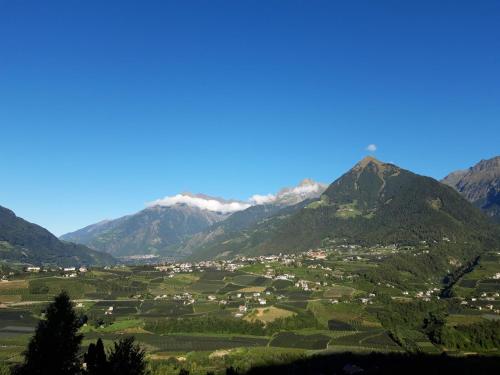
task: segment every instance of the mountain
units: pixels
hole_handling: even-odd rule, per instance
[[[218,255],[255,254],[295,252],[319,247],[329,243],[340,241],[367,245],[384,244],[419,244],[423,241],[430,243],[480,240],[496,236],[494,230],[485,216],[451,188],[431,178],[418,175],[391,164],[381,162],[368,156],[329,186],[320,198],[306,201],[279,211],[254,225],[239,231],[217,243],[212,243],[210,247],[192,248],[192,257],[198,259],[214,257]]]
[[[0,260],[19,263],[38,264],[36,265],[46,264],[64,266],[95,265],[102,265],[115,264],[116,260],[107,254],[92,250],[84,246],[62,241],[43,228],[35,224],[30,223],[21,218],[17,217],[12,211],[4,207],[0,206]]]
[[[60,238],[82,244],[118,256],[154,254],[164,256],[169,256],[190,253],[191,246],[199,246],[213,237],[221,238],[220,234],[237,231],[254,224],[260,220],[272,215],[283,208],[309,198],[319,197],[327,186],[305,178],[298,186],[281,189],[277,194],[253,195],[251,203],[212,197],[201,194],[184,193],[159,199],[150,203],[149,207],[137,213],[114,220],[107,220],[64,235]]]
[[[118,257],[137,255],[167,253],[170,246],[175,245],[188,236],[201,231],[213,224],[226,218],[230,214],[227,212],[213,211],[188,204],[177,202],[170,205],[161,205],[160,201],[151,206],[135,214],[122,217],[115,220],[102,221],[71,233],[63,235],[61,239],[72,241],[86,245],[94,249],[106,252]],[[209,199],[205,196],[196,196],[188,194],[187,196],[206,201],[214,201],[213,197]]]
[[[468,169],[454,172],[445,177],[442,182],[454,188],[468,200],[478,207],[495,220],[500,222],[500,156],[487,160],[483,160]]]
[[[318,198],[326,189],[327,185],[306,178],[299,183],[299,185],[292,187],[287,187],[280,190],[277,194],[259,195],[254,195],[251,199],[258,205],[265,204],[283,207],[286,206],[290,206],[301,202],[308,199]]]
[[[306,202],[311,199],[319,198],[328,186],[309,179],[304,179],[296,186],[283,188],[276,194],[270,194],[262,196],[256,195],[252,196],[252,201],[258,204],[241,211],[235,212],[225,220],[215,224],[205,230],[190,237],[177,246],[175,250],[180,256],[188,256],[193,254],[193,252],[208,254],[216,253],[221,244],[235,236],[245,232],[244,231],[273,216],[298,209],[301,203]]]

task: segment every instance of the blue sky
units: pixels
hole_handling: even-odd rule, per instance
[[[142,209],[146,202],[185,190],[244,200],[254,194],[272,193],[307,177],[330,183],[366,154],[368,144],[377,144],[376,157],[439,179],[450,171],[463,168],[500,153],[500,1],[466,1],[198,1],[0,0],[0,204],[13,209],[17,214],[60,234],[106,218],[116,217]]]

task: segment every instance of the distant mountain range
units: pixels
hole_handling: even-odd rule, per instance
[[[184,193],[151,202],[149,207],[137,213],[114,220],[104,221],[61,236],[61,239],[83,244],[100,251],[104,251],[119,257],[152,254],[167,256],[178,254],[180,244],[195,235],[205,233],[209,236],[214,233],[218,233],[225,228],[238,229],[252,224],[276,212],[283,207],[289,206],[310,198],[317,197],[326,189],[325,185],[306,179],[297,186],[292,188],[285,188],[276,194],[260,195],[254,195],[249,202],[245,202],[211,197],[207,195]],[[222,227],[219,223],[225,223]]]
[[[454,172],[445,177],[442,182],[454,188],[468,200],[478,207],[495,220],[500,222],[500,156],[487,160],[483,160],[468,169]]]
[[[75,266],[86,265],[109,265],[114,264],[117,262],[111,255],[92,250],[85,246],[63,241],[60,240],[45,229],[35,224],[30,223],[23,219],[16,216],[14,212],[4,207],[0,206],[0,260],[8,262],[41,265]]]
[[[193,259],[213,258],[219,256],[233,256],[239,254],[259,254],[300,251],[340,242],[354,243],[366,245],[385,244],[411,245],[447,241],[455,242],[487,239],[497,236],[494,227],[481,212],[451,188],[431,178],[418,175],[391,164],[368,157],[357,163],[353,168],[330,185],[321,196],[271,213],[261,221],[257,220],[243,228],[237,228],[229,233],[224,227],[233,221],[232,217],[222,223],[208,235],[208,239],[198,240],[198,235],[189,240],[181,250],[187,251]],[[239,216],[244,215],[247,211],[238,212]]]
[[[156,205],[145,209],[135,214],[125,216],[115,220],[110,220],[91,225],[77,231],[63,235],[61,239],[84,244],[94,249],[106,252],[118,257],[149,254],[161,254],[166,252],[169,246],[175,245],[188,236],[192,235],[205,229],[213,224],[226,218],[229,214],[220,212],[211,211],[192,206],[185,203],[177,203],[171,206]]]
[[[244,242],[242,237],[248,236],[248,230],[250,230],[260,223],[270,223],[269,219],[289,214],[298,210],[311,200],[319,198],[326,189],[328,185],[320,184],[309,179],[305,179],[297,186],[293,188],[283,188],[278,194],[274,195],[265,196],[265,198],[258,198],[255,200],[262,203],[235,213],[225,220],[212,226],[180,243],[175,249],[176,255],[185,256],[194,256],[203,258],[207,258],[221,254],[220,249],[227,249],[221,252],[231,254],[233,251],[225,246],[229,244],[234,245],[238,248],[238,251],[245,252]]]
[[[368,245],[412,245],[449,243],[478,244],[478,248],[498,241],[499,227],[478,209],[495,219],[499,218],[500,157],[483,161],[465,171],[454,172],[440,182],[368,156],[328,186],[306,179],[297,186],[283,189],[275,194],[255,195],[247,202],[184,193],[156,200],[137,213],[113,220],[103,221],[62,236],[60,240],[41,227],[25,221],[6,208],[0,207],[0,259],[25,263],[76,264],[108,264],[116,261],[109,254],[118,257],[154,254],[163,257],[171,256],[194,259],[209,259],[242,255],[294,252],[341,243]]]
[[[61,237],[118,256],[146,254],[204,259],[234,256],[238,254],[258,254],[300,251],[342,241],[367,245],[382,244],[418,244],[423,242],[462,241],[493,236],[492,225],[482,213],[453,189],[431,178],[418,175],[389,163],[384,163],[368,156],[329,186],[305,179],[296,187],[282,189],[276,194],[254,195],[250,202],[232,201],[186,193],[153,201],[149,207],[135,214],[114,220],[98,223]],[[490,162],[473,169],[481,172],[483,179],[476,180],[486,184],[487,177],[495,176],[490,170],[496,163]],[[491,196],[491,177],[487,188],[482,188],[482,194],[466,196],[472,200],[481,200],[486,190],[486,197]],[[469,174],[461,172],[446,179],[449,183],[454,177],[458,186]]]

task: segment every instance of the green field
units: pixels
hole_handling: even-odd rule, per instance
[[[500,299],[494,296],[500,289],[500,282],[491,277],[499,271],[497,254],[492,254],[482,260],[477,268],[460,279],[453,288],[455,297],[447,300],[437,299],[437,292],[426,302],[416,293],[443,286],[434,280],[414,280],[403,288],[389,283],[374,283],[363,273],[377,268],[379,260],[366,249],[359,248],[359,260],[350,253],[352,259],[347,262],[342,252],[330,254],[325,261],[304,259],[300,266],[284,266],[275,261],[246,265],[235,272],[214,269],[172,274],[158,271],[149,266],[96,269],[73,278],[65,277],[59,272],[32,274],[20,272],[0,284],[0,362],[17,363],[48,302],[62,290],[68,291],[74,301],[77,313],[89,319],[80,331],[85,335],[84,346],[101,337],[108,346],[121,337],[132,335],[146,349],[153,368],[165,366],[174,358],[178,366],[186,366],[195,373],[200,369],[215,371],[226,367],[230,361],[246,368],[252,363],[299,357],[309,353],[352,352],[387,352],[418,351],[426,353],[449,351],[444,345],[432,341],[423,328],[425,320],[439,311],[446,329],[461,329],[499,319]],[[277,274],[295,275],[294,281],[264,277],[271,270]],[[308,285],[307,290],[294,284],[300,280]],[[500,355],[499,351],[489,348],[486,352]],[[461,349],[451,348],[453,353],[461,353]],[[409,327],[414,320],[421,323]],[[406,311],[406,306],[413,306],[411,310]]]

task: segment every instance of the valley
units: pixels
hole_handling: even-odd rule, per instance
[[[0,359],[6,363],[18,362],[38,320],[42,317],[44,307],[60,290],[66,290],[74,301],[76,310],[86,321],[80,331],[84,334],[83,348],[100,337],[108,347],[113,340],[132,334],[147,350],[151,368],[159,373],[187,370],[194,374],[210,371],[221,372],[231,366],[244,372],[254,366],[281,363],[314,355],[343,352],[368,353],[373,352],[402,353],[407,351],[434,354],[445,351],[450,354],[471,353],[498,354],[498,342],[464,340],[461,344],[435,338],[439,330],[486,326],[498,332],[500,323],[499,270],[500,254],[494,251],[484,252],[471,270],[455,279],[447,299],[441,296],[449,281],[437,276],[412,275],[406,270],[390,265],[395,254],[416,258],[429,256],[435,250],[425,246],[405,247],[389,246],[367,247],[346,243],[300,253],[239,257],[227,260],[169,263],[159,265],[113,266],[103,268],[61,269],[46,267],[25,270],[14,267],[3,267],[0,288]],[[428,320],[440,316],[439,329],[429,329]]]
[[[0,207],[0,245],[5,256],[0,265],[0,360],[6,368],[23,362],[23,352],[33,336],[37,324],[44,323],[54,297],[66,291],[73,304],[78,323],[75,330],[84,337],[78,354],[84,359],[99,338],[110,354],[121,339],[134,337],[146,357],[146,364],[153,375],[166,373],[223,374],[232,371],[244,373],[260,366],[287,365],[354,353],[357,362],[374,353],[390,358],[427,358],[430,362],[445,355],[458,361],[471,355],[494,358],[500,356],[500,233],[498,224],[449,185],[367,156],[328,186],[305,179],[297,187],[281,189],[276,195],[254,196],[254,204],[185,193],[158,200],[141,212],[114,220],[96,223],[58,239],[45,229],[16,216],[12,211]]]

